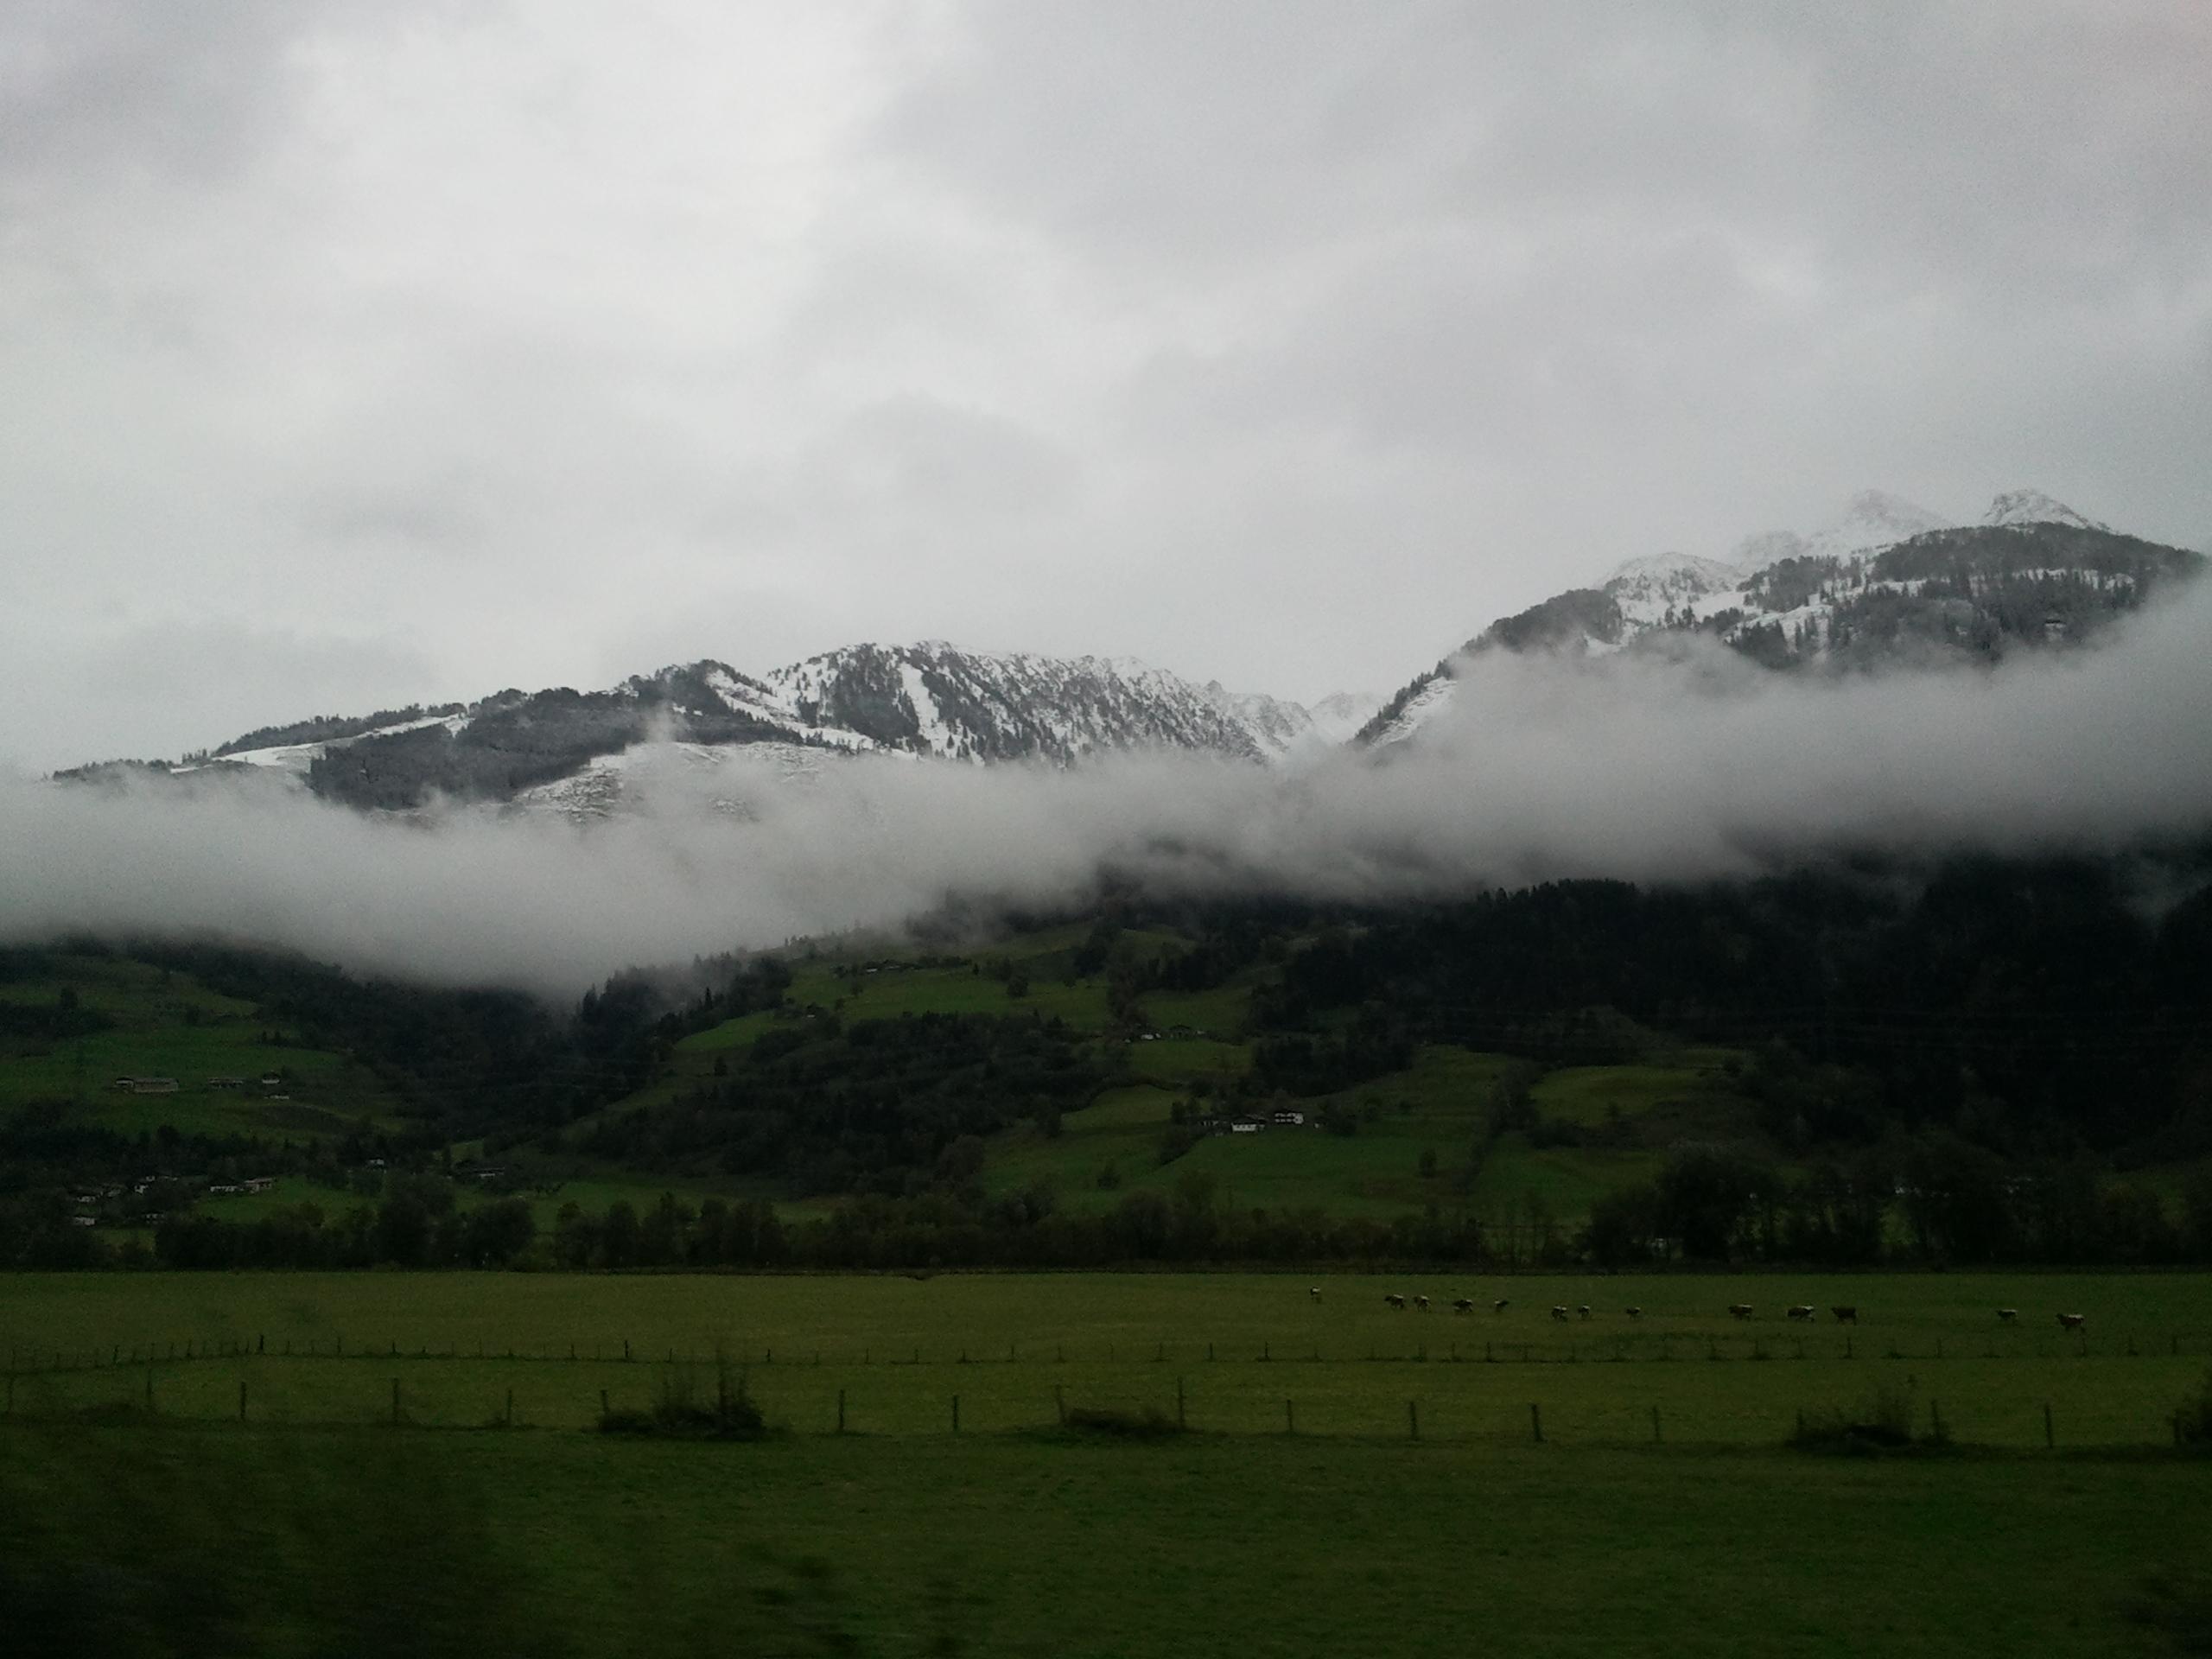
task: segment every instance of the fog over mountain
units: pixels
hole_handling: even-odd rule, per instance
[[[2023,657],[1983,671],[1829,677],[1772,675],[1710,641],[1664,658],[1629,653],[1592,661],[1490,653],[1463,666],[1468,689],[1387,763],[1350,751],[1295,775],[1201,755],[1112,757],[1080,768],[945,766],[861,756],[792,786],[764,749],[757,776],[721,770],[703,789],[673,765],[632,814],[580,828],[554,817],[458,808],[406,819],[360,814],[287,789],[179,782],[71,787],[22,779],[0,789],[0,838],[10,849],[0,938],[204,932],[295,947],[357,969],[572,991],[615,968],[903,918],[964,895],[1033,904],[1081,900],[1109,868],[1167,891],[1406,899],[1568,875],[1678,880],[1751,874],[1794,858],[1850,849],[2111,848],[2143,836],[2202,834],[2212,811],[2212,589],[2198,582],[2173,601],[2127,619],[2101,647]]]

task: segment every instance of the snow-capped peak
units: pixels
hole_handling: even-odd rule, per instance
[[[2013,526],[2037,524],[2056,524],[2107,532],[2108,526],[2089,518],[2038,489],[2024,488],[2001,493],[1994,498],[1982,522],[1988,526]]]
[[[1678,552],[1668,552],[1625,561],[1611,572],[1604,585],[1609,592],[1619,588],[1635,591],[1660,590],[1692,596],[1739,586],[1745,573],[1736,566],[1720,561]]]
[[[1877,490],[1863,490],[1853,496],[1842,518],[1808,539],[1807,551],[1816,556],[1841,556],[1888,546],[1918,535],[1946,527],[1946,521],[1938,515],[1894,495]]]

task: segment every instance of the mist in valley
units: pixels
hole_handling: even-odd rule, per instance
[[[799,779],[740,747],[706,768],[675,749],[635,756],[623,810],[597,823],[455,802],[410,817],[374,817],[322,803],[282,779],[207,774],[132,784],[67,785],[20,778],[0,785],[1,938],[205,937],[296,950],[356,970],[450,984],[507,983],[566,997],[618,969],[902,922],[956,903],[1035,909],[1083,903],[1108,874],[1161,895],[1282,894],[1337,901],[1414,901],[1571,876],[1676,882],[1741,877],[1840,853],[2102,849],[2202,832],[2212,817],[2212,586],[2202,582],[2089,651],[2023,654],[1993,670],[1834,677],[1769,674],[1718,645],[1673,656],[1558,660],[1490,653],[1460,664],[1458,694],[1414,741],[1372,754],[1347,750],[1296,773],[1181,754],[1106,756],[1067,770],[835,757]]]

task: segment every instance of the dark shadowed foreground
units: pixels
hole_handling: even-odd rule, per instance
[[[954,1441],[790,1439],[747,1446],[639,1442],[555,1431],[422,1433],[20,1421],[0,1429],[0,1621],[22,1654],[1212,1654],[1436,1653],[1478,1631],[1493,1650],[1574,1654],[2159,1653],[2205,1636],[2212,1464],[2163,1459],[1822,1458],[1775,1452],[1467,1447],[1279,1439],[1109,1440],[994,1434]]]

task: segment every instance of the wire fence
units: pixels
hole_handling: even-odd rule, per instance
[[[1005,1347],[900,1345],[824,1346],[724,1344],[702,1350],[620,1338],[550,1344],[426,1343],[385,1339],[230,1338],[60,1349],[21,1345],[9,1349],[6,1375],[24,1376],[243,1357],[364,1361],[378,1359],[503,1361],[535,1364],[696,1363],[718,1357],[745,1366],[891,1366],[1122,1363],[1230,1364],[1463,1363],[1534,1365],[1795,1361],[2012,1359],[2017,1360],[2212,1357],[2212,1333],[2127,1333],[2094,1338],[2086,1333],[2044,1338],[1874,1336],[1846,1332],[1837,1336],[1675,1334],[1554,1342],[1485,1339],[1394,1347],[1293,1342],[1014,1343]]]
[[[531,1347],[319,1338],[110,1344],[104,1351],[11,1351],[0,1412],[22,1420],[235,1421],[257,1425],[593,1428],[613,1413],[643,1414],[672,1396],[736,1388],[789,1433],[909,1436],[1082,1429],[1071,1413],[1121,1429],[1450,1443],[1776,1445],[1814,1414],[1843,1416],[1886,1390],[1944,1437],[1974,1445],[2045,1449],[2159,1446],[2182,1438],[2175,1411],[2190,1371],[2167,1362],[2212,1355],[2204,1336],[1971,1343],[1948,1337],[1904,1345],[1847,1332],[1839,1337],[1674,1337],[1548,1344],[1493,1339],[1400,1349],[1178,1343],[1015,1344],[992,1351],[906,1344],[896,1351],[725,1344],[702,1349],[614,1338]]]

